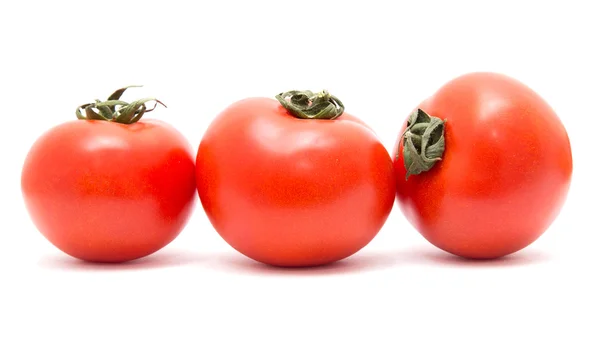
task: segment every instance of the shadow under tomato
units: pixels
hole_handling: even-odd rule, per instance
[[[421,248],[414,248],[398,251],[373,251],[360,253],[340,261],[321,266],[307,267],[279,267],[262,264],[236,253],[216,255],[207,265],[211,268],[221,271],[255,275],[294,276],[322,276],[365,272],[402,267],[416,266],[435,267],[467,267],[480,268],[525,266],[543,263],[552,260],[547,254],[533,250],[526,250],[501,258],[490,260],[479,260],[467,259],[453,255],[437,249]]]
[[[257,262],[235,252],[208,255],[171,250],[167,251],[161,251],[146,257],[123,263],[95,263],[82,261],[63,254],[57,254],[44,257],[38,261],[39,267],[50,270],[67,271],[136,271],[165,268],[201,265],[209,269],[231,273],[256,275],[291,276],[322,276],[357,273],[412,266],[439,267],[467,267],[480,268],[528,266],[551,261],[551,257],[547,254],[537,250],[524,250],[501,258],[489,260],[476,260],[459,257],[431,247],[423,247],[400,250],[380,251],[363,251],[343,260],[325,265],[310,267],[276,267]]]
[[[547,254],[537,250],[526,249],[504,257],[493,259],[470,259],[461,257],[439,250],[431,250],[422,252],[422,256],[430,263],[446,266],[457,267],[472,267],[485,268],[526,266],[544,263],[550,261],[551,257]]]
[[[261,263],[248,258],[240,254],[223,254],[215,257],[208,265],[212,268],[220,271],[233,272],[255,275],[296,276],[323,276],[365,272],[385,269],[394,267],[409,262],[412,254],[404,252],[371,252],[369,253],[360,253],[347,258],[340,261],[319,266],[303,267],[283,267],[273,266]]]
[[[183,266],[199,263],[202,259],[198,254],[175,251],[159,251],[151,255],[127,262],[119,263],[103,263],[87,262],[62,254],[58,254],[41,258],[38,263],[41,268],[53,270],[66,271],[123,271],[130,270],[134,271]]]

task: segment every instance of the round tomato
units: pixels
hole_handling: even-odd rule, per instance
[[[276,96],[278,100],[267,98],[250,98],[239,101],[226,108],[212,123],[203,137],[197,155],[197,182],[200,199],[210,221],[224,240],[241,253],[257,261],[278,266],[315,266],[337,261],[353,254],[369,243],[376,235],[386,220],[394,204],[395,186],[392,161],[388,153],[372,130],[361,121],[347,113],[339,100],[325,91],[315,94],[309,91],[291,91]]]
[[[25,160],[22,173],[22,191],[28,212],[40,232],[54,245],[69,255],[86,261],[109,262],[128,261],[151,254],[171,242],[183,228],[192,212],[196,197],[194,156],[191,147],[180,133],[164,122],[153,120],[138,121],[146,110],[145,99],[130,104],[118,100],[125,89],[116,91],[106,102],[83,105],[77,112],[80,119],[64,123],[49,130],[34,143]],[[85,117],[80,110],[85,110]]]
[[[545,101],[527,86],[509,77],[493,73],[471,73],[450,81],[424,102],[410,115],[394,149],[397,153],[394,163],[396,174],[398,203],[409,221],[432,244],[450,253],[469,258],[496,258],[518,251],[535,241],[551,224],[562,208],[570,185],[572,170],[572,158],[569,138],[563,125],[555,113]]]

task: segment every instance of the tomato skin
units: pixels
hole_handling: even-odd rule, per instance
[[[155,252],[168,244],[178,235],[189,219],[195,203],[195,169],[193,151],[183,136],[168,124],[154,120],[146,119],[132,124],[121,124],[112,122],[79,120],[66,122],[51,129],[40,137],[34,144],[27,155],[22,172],[22,191],[26,206],[35,225],[48,240],[63,252],[82,260],[100,262],[123,262],[143,257]]]
[[[572,155],[568,135],[559,118],[548,104],[531,89],[514,79],[495,73],[471,73],[450,81],[418,107],[430,115],[447,120],[445,127],[446,148],[442,159],[429,171],[405,179],[406,170],[403,163],[400,133],[394,151],[400,151],[399,158],[395,159],[398,204],[412,225],[432,244],[446,251],[463,257],[484,259],[504,256],[520,250],[533,242],[551,225],[563,206],[570,186],[572,171]]]
[[[374,133],[361,121],[345,112],[334,120],[298,119],[287,112],[276,100],[268,98],[249,98],[232,104],[216,118],[206,132],[199,147],[196,161],[198,193],[210,221],[224,240],[241,253],[257,261],[278,266],[316,266],[340,260],[353,254],[369,243],[382,227],[393,207],[395,196],[395,185],[391,157]]]

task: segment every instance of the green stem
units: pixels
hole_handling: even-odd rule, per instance
[[[120,100],[121,96],[128,88],[142,86],[128,86],[117,90],[110,95],[106,101],[95,100],[95,103],[88,103],[77,107],[76,114],[77,118],[81,120],[101,120],[125,124],[131,124],[140,120],[145,113],[153,110],[160,104],[166,107],[162,102],[154,98],[145,98],[134,101],[130,103]],[[148,110],[146,103],[154,100],[154,106]]]
[[[344,111],[344,106],[340,100],[325,90],[315,94],[311,91],[301,91],[293,90],[276,95],[276,98],[286,110],[296,118],[307,119],[327,119],[331,120],[340,116]]]
[[[402,137],[401,144],[403,147],[403,155],[404,165],[407,172],[405,178],[408,179],[410,175],[416,175],[430,170],[437,162],[441,160],[445,149],[445,140],[444,133],[446,121],[429,115],[421,109],[413,111],[408,120],[407,127]],[[396,157],[399,158],[400,150]]]

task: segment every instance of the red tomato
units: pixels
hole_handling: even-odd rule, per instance
[[[343,112],[341,102],[327,93],[292,92],[276,96],[282,101],[268,98],[249,98],[231,105],[220,114],[209,127],[200,144],[196,160],[198,192],[204,208],[211,222],[221,236],[235,249],[254,260],[277,266],[315,266],[337,261],[354,254],[372,240],[385,222],[394,204],[395,186],[391,157],[372,130],[355,117]]]
[[[22,173],[22,190],[27,209],[36,226],[47,239],[65,253],[82,260],[102,262],[119,262],[132,260],[151,254],[171,242],[183,228],[192,212],[195,201],[195,171],[193,151],[183,136],[172,127],[160,121],[150,120],[128,124],[119,123],[122,116],[113,121],[106,119],[89,120],[85,119],[63,123],[49,130],[36,141],[26,157]],[[146,107],[142,104],[134,110],[138,113]]]
[[[407,129],[403,129],[395,148],[398,153],[394,163],[396,174],[398,203],[409,221],[432,244],[450,253],[469,258],[496,258],[515,252],[531,244],[547,229],[559,213],[566,198],[570,184],[572,171],[572,158],[569,138],[563,125],[551,107],[532,90],[514,79],[495,73],[473,73],[456,78],[445,85],[420,105],[419,119],[416,123],[410,119],[407,123],[412,125],[407,135],[402,136]],[[407,175],[407,165],[414,174]]]

